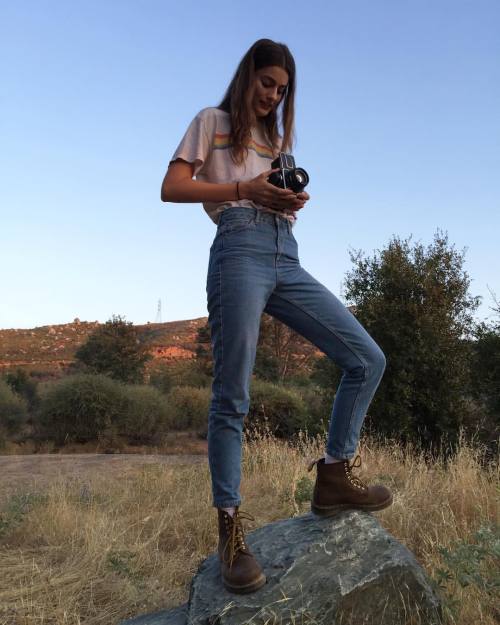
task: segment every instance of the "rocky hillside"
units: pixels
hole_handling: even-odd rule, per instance
[[[42,372],[53,373],[60,372],[73,362],[76,350],[100,324],[96,321],[90,322],[75,319],[72,323],[37,327],[32,329],[10,329],[0,330],[0,372],[19,367]],[[197,328],[206,324],[207,316],[196,319],[161,323],[151,323],[136,326],[140,339],[147,342],[154,358],[169,361],[195,357]]]

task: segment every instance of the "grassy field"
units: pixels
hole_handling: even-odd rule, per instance
[[[0,625],[112,625],[129,616],[177,606],[188,599],[189,584],[201,561],[217,549],[217,514],[212,506],[208,461],[191,465],[148,464],[123,473],[99,470],[81,475],[62,475],[50,479],[43,487],[22,480],[3,503],[0,519]],[[498,579],[499,465],[482,463],[483,450],[462,442],[458,451],[446,464],[441,456],[431,461],[415,449],[403,449],[396,444],[362,438],[358,451],[364,464],[354,473],[370,482],[378,479],[394,490],[394,505],[375,514],[387,530],[410,549],[432,579],[444,578],[442,592],[448,606],[447,622],[459,625],[498,623]],[[292,446],[262,431],[254,431],[243,440],[242,509],[251,513],[257,522],[244,524],[247,532],[270,522],[308,512],[315,471],[307,473],[307,460],[322,456],[325,440],[301,438]]]

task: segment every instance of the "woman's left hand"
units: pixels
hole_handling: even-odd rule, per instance
[[[300,210],[310,198],[309,194],[307,192],[303,191],[297,194],[296,195],[296,199],[293,206],[292,210]]]
[[[287,212],[293,211],[292,212],[300,210],[310,198],[309,194],[304,191],[290,196],[289,202],[289,206],[287,208],[281,209]],[[275,209],[279,208],[275,205],[271,204],[270,207]]]

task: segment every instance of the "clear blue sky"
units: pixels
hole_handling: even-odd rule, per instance
[[[345,302],[342,281],[352,267],[348,250],[362,249],[368,256],[386,247],[393,234],[429,245],[439,227],[459,251],[466,247],[465,268],[472,279],[470,294],[484,296],[477,318],[492,318],[490,289],[500,297],[499,251],[500,213],[500,4],[497,0],[374,0],[309,2],[267,2],[135,0],[37,1],[3,1],[0,10],[0,184],[0,268],[2,291],[0,328],[23,328],[81,320],[104,322],[116,313],[137,324],[155,320],[158,299],[162,302],[162,321],[207,316],[205,285],[208,254],[216,229],[200,204],[161,203],[160,188],[169,160],[192,118],[202,108],[218,104],[243,54],[254,41],[264,36],[287,44],[295,58],[297,71],[295,162],[310,172],[309,201],[299,213],[295,231],[302,265]]]

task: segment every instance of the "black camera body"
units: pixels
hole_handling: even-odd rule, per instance
[[[271,163],[271,168],[274,169],[279,167],[280,171],[273,172],[267,179],[271,184],[280,188],[290,188],[296,193],[300,192],[306,187],[309,182],[309,177],[307,173],[304,169],[295,167],[295,161],[293,156],[284,152],[280,152],[277,158]]]

